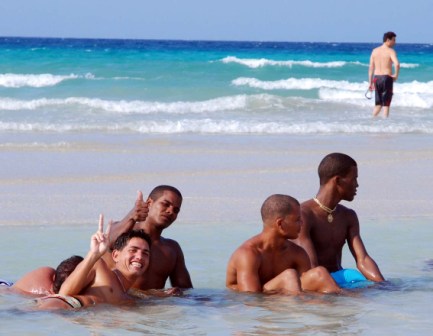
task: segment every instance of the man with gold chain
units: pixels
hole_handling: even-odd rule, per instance
[[[310,258],[312,267],[323,266],[328,270],[339,285],[350,287],[351,283],[368,280],[377,282],[385,280],[376,263],[368,254],[361,238],[358,218],[356,212],[338,203],[343,200],[352,201],[356,195],[358,171],[356,161],[346,154],[338,153],[331,153],[324,157],[318,168],[320,183],[319,191],[315,197],[301,204],[302,219],[303,223],[299,237],[294,241],[305,249]],[[341,264],[343,247],[346,241],[352,254],[355,259],[358,270],[343,269]]]

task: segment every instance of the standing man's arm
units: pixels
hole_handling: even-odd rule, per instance
[[[348,245],[350,250],[356,261],[357,267],[362,274],[369,280],[377,282],[384,281],[384,278],[380,271],[378,266],[374,260],[369,256],[364,245],[360,235],[359,222],[356,214],[354,212],[351,219],[351,223],[348,234]]]
[[[148,213],[148,203],[144,201],[142,192],[138,191],[136,200],[134,206],[124,218],[120,221],[113,223],[111,230],[110,237],[110,241],[114,243],[117,238],[123,233],[129,231],[133,229],[135,224],[138,222],[144,221],[147,217]]]
[[[318,266],[318,261],[316,251],[313,243],[311,239],[310,233],[312,217],[309,210],[306,210],[305,207],[301,209],[302,223],[300,232],[298,238],[294,242],[298,245],[302,247],[307,253],[310,260],[311,266],[313,268]]]
[[[394,75],[392,75],[394,81],[397,81],[399,74],[400,68],[400,64],[398,59],[397,56],[396,52],[393,50],[392,49],[391,58],[392,62],[394,66]]]
[[[368,75],[369,89],[372,90],[374,89],[373,81],[374,75],[374,68],[375,70],[374,63],[374,55],[373,57],[374,52],[375,51],[373,51],[370,58],[369,68]]]
[[[188,271],[185,262],[183,253],[178,243],[173,241],[175,245],[176,255],[177,253],[177,258],[175,268],[173,272],[169,275],[171,286],[176,287],[184,289],[193,288],[192,282]]]

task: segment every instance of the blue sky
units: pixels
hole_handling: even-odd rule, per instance
[[[0,0],[0,36],[102,38],[211,40],[301,41],[322,42],[380,42],[384,32],[391,30],[397,34],[397,41],[403,43],[433,43],[432,23],[433,19],[433,0],[396,0],[392,1],[354,0],[247,0],[122,0]]]

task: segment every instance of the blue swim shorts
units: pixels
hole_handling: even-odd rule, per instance
[[[364,275],[357,270],[355,269],[343,269],[336,272],[331,273],[331,275],[338,285],[342,287],[346,287],[351,288],[358,287],[357,285],[353,285],[353,284],[361,282],[368,282],[368,281]]]

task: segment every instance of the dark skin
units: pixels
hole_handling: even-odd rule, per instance
[[[360,235],[360,228],[358,218],[355,212],[338,203],[342,200],[352,201],[356,194],[356,190],[358,186],[357,180],[358,170],[354,165],[346,176],[335,176],[321,186],[316,197],[322,204],[331,209],[335,209],[332,222],[328,222],[328,213],[321,208],[313,199],[309,200],[301,204],[301,211],[303,223],[300,234],[296,242],[305,249],[310,258],[312,266],[323,266],[331,273],[342,269],[342,250],[345,243],[347,242],[349,248],[356,261],[357,267],[362,274],[368,279],[374,281],[383,281],[384,279],[376,263],[368,254]]]
[[[299,204],[294,206],[293,213],[283,216],[271,218],[265,221],[263,231],[245,242],[233,253],[228,263],[226,277],[226,286],[231,289],[243,292],[275,292],[285,294],[297,294],[304,290],[326,293],[339,293],[341,289],[336,284],[325,269],[320,267],[311,270],[309,257],[304,250],[287,239],[297,237],[301,222]]]
[[[162,237],[163,230],[170,226],[176,219],[181,207],[182,199],[174,192],[167,190],[163,192],[162,196],[155,200],[148,198],[145,202],[140,191],[133,208],[122,221],[113,224],[109,240],[114,241],[119,235],[128,230],[137,229],[143,229],[146,233],[150,235],[152,242],[151,249],[150,264],[148,270],[136,280],[132,287],[142,290],[159,289],[163,289],[168,278],[173,287],[184,288],[192,288],[192,284],[190,276],[185,264],[184,256],[180,245],[174,240]],[[106,254],[103,259],[113,268],[113,264],[110,255]]]

